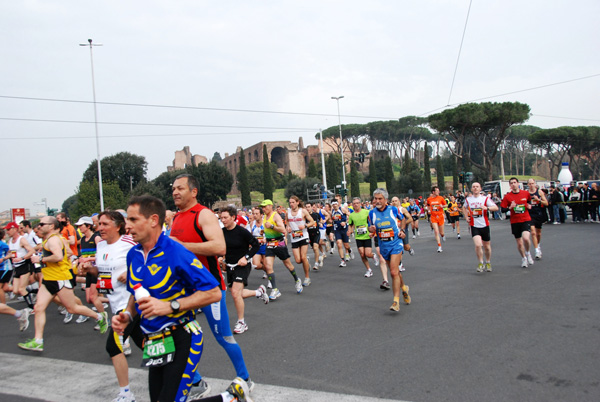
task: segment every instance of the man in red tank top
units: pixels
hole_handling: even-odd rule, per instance
[[[226,252],[226,243],[218,219],[212,210],[198,203],[197,199],[199,184],[195,177],[189,174],[178,175],[172,186],[172,194],[175,205],[179,210],[173,219],[171,228],[170,237],[184,245],[184,247],[196,255],[203,265],[207,267],[220,284],[222,295],[221,301],[213,305],[207,306],[201,309],[207,319],[210,328],[218,343],[225,349],[235,368],[237,376],[248,382],[251,391],[254,385],[250,379],[240,347],[236,342],[231,331],[226,303],[226,285],[217,261],[217,256],[224,256]],[[189,399],[193,400],[204,396],[210,392],[210,387],[202,378],[197,369]],[[218,307],[215,315],[214,306]]]

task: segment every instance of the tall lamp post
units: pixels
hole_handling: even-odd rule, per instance
[[[342,162],[342,187],[344,191],[344,202],[347,202],[346,176],[345,173],[345,163],[343,149],[343,142],[340,111],[339,100],[345,97],[343,96],[339,96],[337,97],[332,97],[330,98],[336,100],[337,104],[338,114],[338,121],[340,137],[340,147]]]
[[[88,39],[88,44],[80,44],[80,46],[89,46],[90,51],[91,69],[92,80],[93,98],[94,114],[97,155],[98,181],[99,185],[100,205],[100,210],[104,211],[103,189],[101,169],[98,128],[97,111],[94,71],[93,54],[92,50],[93,46],[102,46],[102,44],[92,44],[92,39]]]

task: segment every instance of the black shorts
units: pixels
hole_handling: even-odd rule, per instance
[[[357,248],[372,248],[372,242],[370,238],[368,239],[363,240],[359,239],[356,239],[356,242]]]
[[[283,261],[289,259],[290,257],[288,250],[286,246],[279,246],[271,248],[267,247],[266,249],[265,254],[266,257],[277,257],[281,260]]]
[[[456,216],[449,215],[448,218],[448,222],[450,223],[454,223],[458,222],[460,217],[458,215]]]
[[[123,335],[123,342],[130,337],[138,347],[138,348],[143,349],[144,334],[140,327],[140,316],[138,313],[125,329]],[[111,326],[109,329],[106,345],[106,350],[111,358],[123,352],[123,345],[121,344],[119,336],[113,330]]]
[[[73,289],[75,289],[77,285],[77,276],[71,269],[72,278],[70,280],[71,284]]]
[[[345,228],[341,229],[343,230],[338,230],[334,231],[335,237],[336,240],[340,240],[344,243],[349,243],[349,239],[347,233],[347,229]]]
[[[525,222],[511,223],[511,229],[513,236],[517,239],[521,238],[523,232],[530,232],[530,221]]]
[[[27,261],[22,264],[18,266],[14,267],[14,278],[18,278],[24,275],[29,274],[31,273],[31,269],[29,263],[28,265]]]
[[[542,226],[545,221],[543,215],[531,215],[531,218],[530,225],[533,226],[538,229],[542,229]]]
[[[484,228],[478,228],[473,226],[472,225],[471,230],[472,237],[479,236],[481,237],[482,241],[487,242],[489,242],[491,238],[490,233],[490,227],[488,226],[482,227]]]
[[[308,231],[309,237],[309,244],[312,245],[316,244],[318,245],[320,241],[320,235],[319,230],[315,230],[317,231]]]
[[[86,277],[85,275],[86,280],[85,285],[86,283],[86,288],[90,288],[92,284],[93,285],[96,285],[97,281],[97,275],[94,275],[90,273],[86,273]]]
[[[329,236],[332,232],[333,234],[333,227],[332,225],[330,226],[326,226],[326,234]]]
[[[1,271],[0,272],[0,283],[8,283],[11,281],[13,272],[12,270],[3,270]]]
[[[307,247],[309,244],[309,239],[304,239],[294,242],[291,243],[292,247],[292,249],[296,249],[306,245]]]
[[[248,278],[251,271],[251,264],[249,263],[245,266],[237,266],[232,269],[227,268],[227,283],[230,288],[234,282],[243,283],[244,287],[248,285]]]
[[[379,247],[379,241],[377,236],[376,236],[373,238],[374,242],[374,247],[377,247],[375,248]]]
[[[47,289],[51,295],[56,295],[62,288],[73,289],[70,280],[51,281],[43,280],[42,280],[42,283]]]
[[[419,216],[417,215],[411,215],[412,219],[414,223],[418,223],[419,219]]]

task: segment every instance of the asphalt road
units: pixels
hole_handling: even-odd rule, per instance
[[[600,243],[600,224],[544,225],[542,245],[544,259],[527,269],[520,268],[520,261],[508,221],[492,221],[493,273],[475,273],[476,261],[470,236],[463,226],[462,240],[457,240],[449,227],[443,253],[438,253],[430,229],[422,222],[421,237],[410,241],[416,252],[415,256],[404,255],[406,270],[404,277],[411,290],[412,305],[402,305],[399,314],[389,311],[392,294],[379,289],[381,275],[377,267],[372,278],[363,278],[364,268],[358,258],[339,269],[337,256],[329,256],[320,272],[311,272],[313,283],[299,295],[295,293],[292,279],[280,262],[276,264],[277,281],[283,297],[267,305],[255,299],[246,299],[246,320],[250,331],[235,337],[243,350],[248,368],[257,387],[253,397],[257,401],[310,400],[331,400],[333,392],[338,400],[368,400],[372,398],[415,401],[600,401],[600,270],[597,253]],[[61,400],[51,395],[68,394],[55,383],[62,383],[70,390],[84,391],[95,366],[103,369],[102,388],[113,390],[117,387],[108,356],[104,351],[105,337],[92,330],[93,323],[63,325],[61,316],[51,307],[46,328],[45,351],[39,355],[18,349],[16,343],[33,336],[33,323],[25,333],[18,333],[13,317],[1,316],[2,340],[0,344],[0,401]],[[227,357],[206,327],[201,370],[220,390],[236,375]],[[15,378],[32,379],[49,393],[21,391],[14,384]],[[147,398],[143,371],[135,369],[132,384],[140,400]],[[140,353],[136,350],[129,359],[130,367],[139,367]],[[250,277],[250,289],[262,283],[260,272]],[[15,377],[20,361],[32,374]],[[80,363],[90,364],[73,375],[67,372]],[[235,321],[235,310],[229,300],[232,327]],[[15,393],[35,399],[16,399]]]

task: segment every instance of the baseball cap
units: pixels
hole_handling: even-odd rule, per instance
[[[273,204],[272,200],[268,199],[266,199],[258,206],[263,207],[269,205],[273,205]]]
[[[8,223],[5,227],[5,230],[8,230],[14,228],[19,228],[19,225],[18,224],[14,222],[12,222]]]
[[[79,226],[84,224],[93,225],[93,221],[92,221],[91,217],[85,216],[83,216],[79,218],[79,219],[75,224],[75,226]]]

